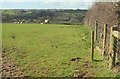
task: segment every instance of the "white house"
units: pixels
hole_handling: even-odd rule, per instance
[[[45,21],[45,24],[49,23],[49,20],[45,19],[44,23]]]

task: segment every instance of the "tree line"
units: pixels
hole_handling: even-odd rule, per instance
[[[49,23],[57,23],[72,24],[82,24],[83,22],[84,16],[85,18],[85,12],[86,14],[87,10],[79,10],[81,9],[74,10],[70,9],[72,10],[68,9],[70,10],[60,10],[52,9],[48,9],[42,10],[44,9],[39,10],[35,9],[30,9],[26,10],[22,9],[17,9],[13,10],[2,10],[2,22],[5,23],[21,22],[26,23],[40,23],[44,22],[45,19],[47,19],[51,22]]]

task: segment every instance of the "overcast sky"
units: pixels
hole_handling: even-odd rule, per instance
[[[93,3],[97,1],[98,0],[0,0],[0,9],[88,9]],[[112,1],[116,1],[118,0],[114,0]],[[99,0],[101,1],[103,0]],[[111,0],[107,0],[109,1]]]

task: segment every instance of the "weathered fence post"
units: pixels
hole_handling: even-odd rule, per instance
[[[98,25],[98,23],[99,22],[95,21],[95,42],[97,39],[97,33],[98,27],[97,29]]]
[[[91,62],[93,60],[94,56],[94,31],[91,31]]]
[[[117,47],[117,36],[118,36],[116,32],[114,32],[112,27],[111,26],[111,30],[110,41],[110,46],[109,59],[109,69],[113,68],[114,67],[116,63],[116,59]]]
[[[104,29],[103,42],[103,50],[102,55],[104,59],[105,51],[106,42],[107,32],[107,24],[104,25]]]
[[[112,55],[113,49],[112,51],[113,45],[113,38],[112,34],[113,30],[113,27],[111,27],[110,36],[110,45],[109,58],[109,69],[111,69],[113,67],[112,62]]]

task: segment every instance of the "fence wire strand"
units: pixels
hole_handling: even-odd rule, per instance
[[[97,23],[97,32],[96,30],[97,34],[96,32],[97,36],[96,45],[100,47],[99,48],[103,49],[102,48],[104,35],[104,26],[105,24],[98,22]],[[106,40],[104,41],[106,41],[106,45],[105,46],[106,52],[108,52],[110,50],[108,49],[110,45],[110,37],[111,27],[109,26],[107,26],[106,31],[107,32],[106,36]],[[117,44],[117,51],[120,52],[120,40],[118,40],[116,46]],[[118,26],[119,29],[115,29],[116,31],[120,31],[120,26],[119,28]]]

